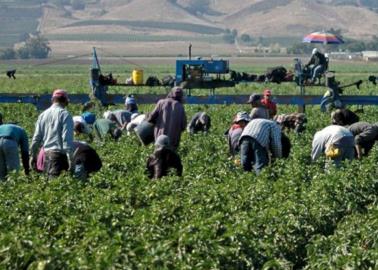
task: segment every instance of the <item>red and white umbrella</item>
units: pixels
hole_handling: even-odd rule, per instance
[[[314,32],[305,36],[303,39],[303,42],[307,43],[311,43],[330,44],[341,44],[345,42],[339,37],[334,34],[322,31],[323,32]]]

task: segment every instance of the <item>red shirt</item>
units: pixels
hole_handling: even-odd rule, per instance
[[[273,118],[277,113],[277,107],[276,103],[268,99],[265,98],[261,100],[261,102],[269,111],[270,118]]]

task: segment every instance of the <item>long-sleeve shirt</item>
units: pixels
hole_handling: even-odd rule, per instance
[[[363,143],[367,143],[372,142],[373,144],[375,140],[378,139],[378,126],[365,122],[358,122],[353,124],[348,128],[355,138],[355,142],[358,146],[359,145]]]
[[[146,116],[145,114],[141,114],[137,116],[128,123],[126,127],[127,133],[129,136],[135,129],[135,128],[145,120]]]
[[[187,128],[188,132],[195,133],[193,132],[203,131],[207,131],[210,129],[211,125],[211,120],[209,116],[204,112],[197,112],[192,118]]]
[[[251,110],[250,117],[252,119],[262,118],[263,119],[269,119],[270,117],[269,110],[264,106],[260,106],[262,107],[255,107]]]
[[[147,119],[147,121],[152,123],[155,125],[154,130],[154,134],[155,140],[161,135],[166,135],[170,138],[171,144],[174,148],[178,148],[181,136],[181,134],[185,129],[187,124],[186,115],[184,107],[182,103],[172,98],[169,97],[158,101],[156,106]]]
[[[132,113],[130,111],[124,110],[116,110],[111,113],[114,114],[115,117],[119,126],[123,126],[125,124],[130,122],[131,121],[131,117]]]
[[[324,153],[326,150],[331,144],[335,144],[339,141],[345,136],[349,136],[353,137],[353,135],[347,128],[337,125],[331,125],[315,133],[312,144],[312,150],[311,157],[313,161],[317,159],[320,155]]]
[[[273,157],[280,158],[282,157],[282,149],[281,134],[281,130],[278,124],[271,120],[263,119],[252,119],[247,125],[244,129],[241,135],[239,141],[239,145],[244,136],[248,136],[254,138],[259,144],[265,148],[269,149],[272,153]]]
[[[229,150],[230,154],[234,156],[235,155],[239,152],[239,139],[243,131],[243,128],[239,125],[234,123],[228,131],[227,137],[229,148]]]
[[[268,109],[269,113],[269,117],[272,118],[277,114],[277,107],[276,103],[266,98],[265,98],[261,100],[261,103]]]
[[[22,128],[16,125],[12,124],[2,124],[4,125],[0,125],[0,137],[6,137],[15,141],[16,141],[20,148],[21,152],[22,159],[23,165],[25,170],[29,170],[29,148],[28,137],[26,131]]]
[[[97,136],[101,139],[103,139],[105,138],[107,134],[109,134],[116,128],[116,124],[110,120],[106,119],[97,119],[94,124],[93,126]]]
[[[149,178],[157,179],[167,175],[170,168],[175,169],[178,176],[182,176],[183,167],[179,155],[171,149],[163,148],[161,149],[155,150],[153,154],[148,158],[146,166]]]
[[[59,151],[72,157],[72,153],[74,132],[74,126],[72,117],[68,111],[64,109],[61,105],[56,103],[39,115],[37,122],[35,126],[35,130],[31,146],[31,152],[33,157],[36,157],[40,147],[43,146],[45,151],[54,150]]]

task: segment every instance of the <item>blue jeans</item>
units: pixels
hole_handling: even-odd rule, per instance
[[[20,163],[18,150],[18,146],[17,142],[13,140],[0,137],[0,179],[4,179],[8,173],[8,172],[13,171],[18,171],[20,168]]]
[[[244,137],[241,142],[240,147],[241,162],[242,166],[245,171],[251,171],[253,165],[256,175],[260,173],[263,167],[267,166],[269,163],[269,159],[267,149],[266,149],[252,137]]]

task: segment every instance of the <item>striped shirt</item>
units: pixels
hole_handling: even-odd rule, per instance
[[[283,157],[282,156],[281,129],[274,121],[265,119],[254,119],[248,123],[248,124],[244,129],[239,140],[239,145],[244,136],[248,136],[254,138],[262,146],[266,148],[271,150],[273,157],[279,158]]]

